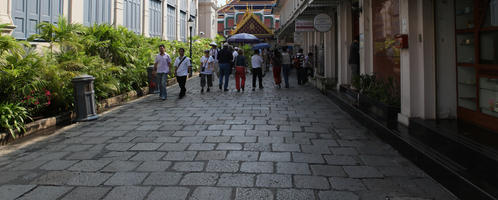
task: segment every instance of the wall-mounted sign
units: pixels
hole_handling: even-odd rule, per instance
[[[314,22],[313,20],[301,19],[296,19],[295,22],[295,32],[313,32],[314,30]]]
[[[314,22],[314,27],[317,31],[322,32],[327,32],[331,29],[332,25],[332,20],[330,16],[326,14],[320,14],[316,16],[315,15]]]

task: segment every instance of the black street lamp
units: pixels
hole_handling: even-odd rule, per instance
[[[188,19],[189,25],[190,37],[190,41],[189,56],[191,60],[192,58],[192,30],[193,28],[191,23],[195,21],[191,18],[193,17],[189,17],[189,21]],[[192,77],[193,74],[193,70],[190,70],[189,76]]]

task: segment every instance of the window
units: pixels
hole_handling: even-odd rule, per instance
[[[94,24],[110,24],[111,22],[111,0],[84,0],[84,25],[89,26],[90,26]]]
[[[130,30],[138,34],[142,33],[141,32],[141,0],[124,0],[124,11],[125,9],[124,16],[124,25]]]
[[[162,5],[160,0],[150,0],[149,13],[150,13],[149,24],[150,22],[149,29],[149,35],[152,37],[160,37],[162,33],[162,12],[161,5]]]
[[[12,3],[12,16],[14,24],[16,27],[13,32],[13,36],[18,39],[25,39],[34,34],[38,33],[37,25],[41,22],[57,23],[59,15],[62,15],[62,0],[13,0]]]
[[[186,26],[188,22],[186,20],[186,13],[182,11],[180,11],[180,40],[182,41],[186,41],[186,36],[187,32],[186,30],[187,26]]]
[[[167,34],[168,40],[175,40],[176,38],[176,12],[175,7],[168,5],[167,8]]]
[[[187,9],[187,0],[182,0],[178,1],[180,2],[180,9],[181,11],[185,11],[186,13]]]
[[[196,16],[196,13],[197,7],[195,3],[195,0],[191,0],[190,7],[190,13],[191,15]]]

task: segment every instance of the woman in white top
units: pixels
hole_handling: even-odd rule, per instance
[[[205,55],[200,59],[201,67],[200,77],[201,79],[200,83],[201,85],[201,93],[205,92],[204,91],[204,87],[206,86],[206,79],[207,81],[207,91],[208,93],[213,84],[213,80],[214,62],[215,62],[213,56],[210,56],[210,51],[205,49],[204,53]]]
[[[252,90],[254,91],[256,87],[256,78],[258,78],[259,82],[259,88],[262,89],[263,89],[262,76],[262,71],[263,59],[259,54],[259,50],[255,50],[254,53],[254,54],[251,59],[251,63],[253,72],[252,71],[253,76],[253,80],[252,82],[253,88]]]

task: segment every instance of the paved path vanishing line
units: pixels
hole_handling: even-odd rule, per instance
[[[283,200],[300,199],[335,199],[340,200],[369,199],[456,199],[452,195],[417,167],[371,133],[311,86],[297,86],[294,74],[290,89],[277,89],[273,87],[271,74],[267,74],[264,79],[265,89],[250,92],[252,76],[248,76],[245,92],[235,93],[233,78],[230,84],[231,92],[219,92],[216,81],[214,89],[209,93],[200,94],[199,79],[195,78],[187,83],[189,90],[185,99],[177,100],[178,86],[170,87],[168,101],[161,101],[157,95],[151,95],[126,105],[102,116],[96,121],[81,123],[21,149],[11,146],[0,147],[0,155],[11,152],[0,157],[0,199],[34,199],[47,200],[54,199],[87,200],[100,199],[113,200],[156,199],[279,199]]]

